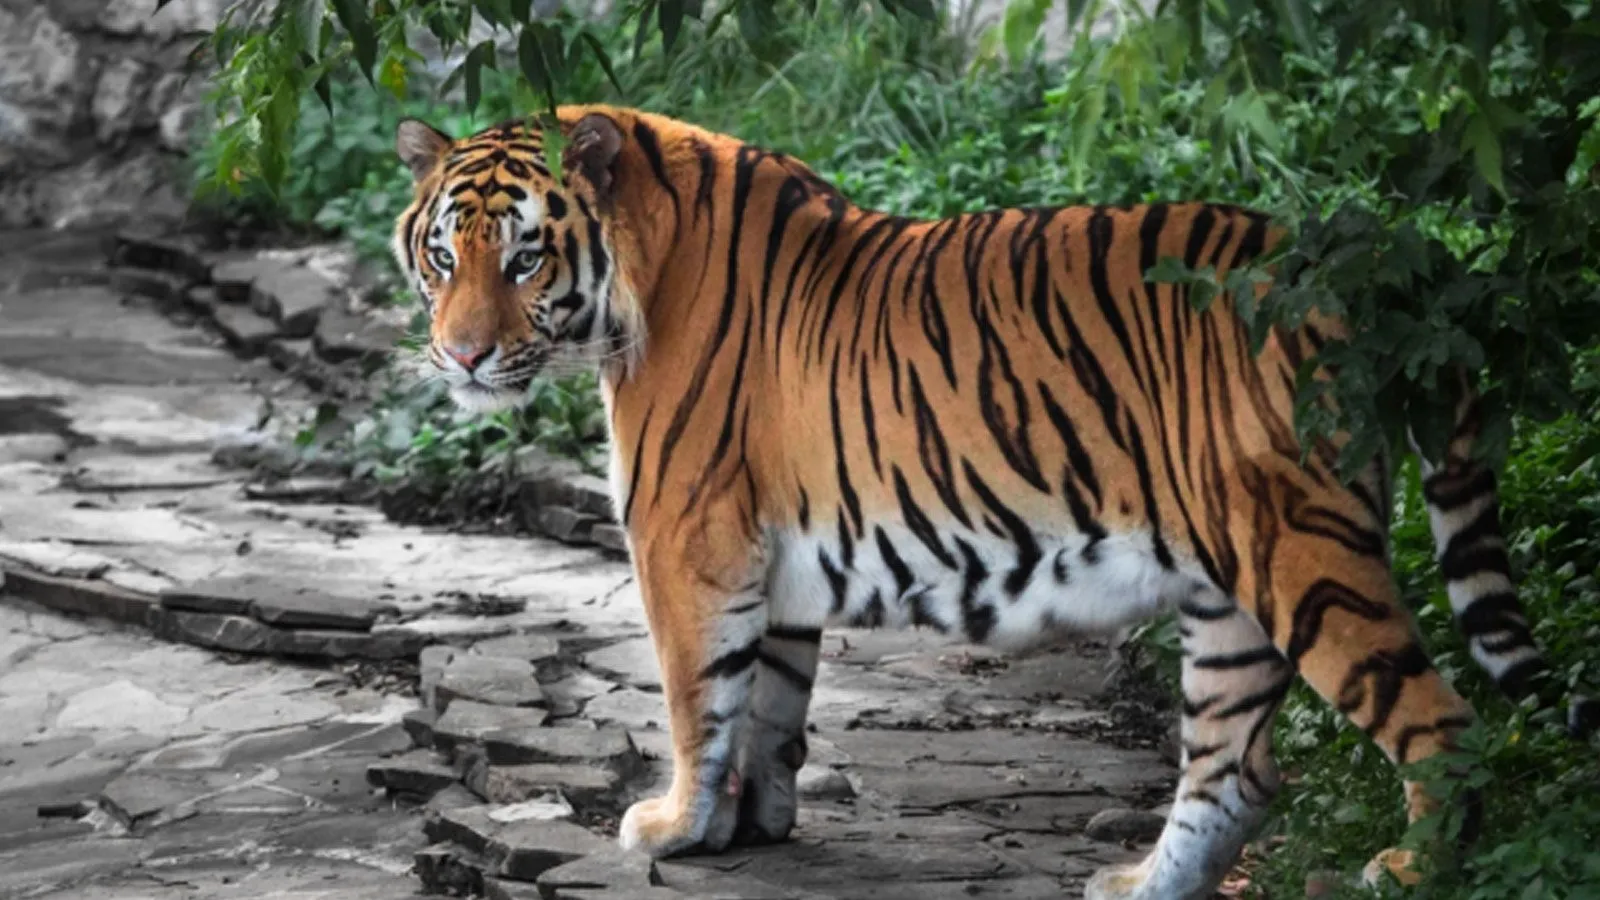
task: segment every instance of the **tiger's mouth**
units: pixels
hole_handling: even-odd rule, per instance
[[[527,386],[531,381],[531,377],[510,385],[489,385],[475,379],[450,385],[449,392],[451,398],[460,408],[477,413],[492,413],[513,409],[521,405],[526,395]]]

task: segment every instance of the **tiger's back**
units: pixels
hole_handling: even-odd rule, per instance
[[[1395,590],[1386,555],[1387,469],[1382,459],[1349,485],[1333,474],[1333,442],[1304,453],[1292,427],[1296,372],[1339,325],[1314,317],[1297,331],[1275,330],[1257,355],[1229,301],[1196,310],[1181,286],[1147,283],[1144,272],[1166,255],[1224,271],[1254,259],[1278,237],[1263,216],[1229,206],[1190,204],[999,211],[928,223],[858,209],[794,160],[655,115],[607,108],[563,109],[569,139],[564,186],[544,175],[539,135],[512,124],[460,141],[402,125],[399,148],[419,179],[418,197],[397,231],[397,253],[432,303],[432,357],[466,399],[506,392],[550,359],[587,353],[600,366],[612,432],[612,482],[658,651],[675,750],[671,792],[629,808],[621,839],[658,855],[787,836],[795,820],[795,774],[805,757],[805,718],[826,623],[929,626],[971,640],[1023,646],[1056,631],[1111,628],[1173,606],[1184,638],[1184,774],[1167,828],[1145,864],[1101,873],[1088,889],[1092,898],[1208,897],[1277,788],[1269,725],[1295,673],[1305,678],[1400,763],[1438,753],[1472,713],[1432,667]],[[1452,599],[1479,661],[1509,686],[1540,664],[1511,589],[1491,475],[1472,459],[1476,401],[1466,397],[1449,454],[1429,469],[1436,535],[1446,559]],[[1421,816],[1433,802],[1410,784],[1409,811]]]

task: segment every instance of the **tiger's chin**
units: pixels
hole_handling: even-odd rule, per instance
[[[490,414],[512,409],[520,405],[525,395],[524,390],[487,386],[475,381],[452,385],[449,390],[450,398],[461,408],[469,412],[480,414]]]

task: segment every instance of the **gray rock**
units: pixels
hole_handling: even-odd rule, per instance
[[[418,642],[399,634],[369,634],[356,632],[313,629],[279,629],[245,617],[156,608],[150,614],[151,632],[164,639],[182,641],[212,648],[247,653],[293,657],[315,657],[337,659],[361,658],[378,660],[408,658],[419,650]]]
[[[135,829],[163,811],[199,796],[204,791],[190,780],[171,774],[133,773],[120,776],[104,787],[99,797],[100,807],[113,816],[126,828]]]
[[[414,745],[419,747],[430,748],[434,746],[434,728],[437,721],[437,714],[430,708],[425,707],[408,711],[401,717],[401,723],[405,731],[410,737]]]
[[[560,888],[545,896],[552,900],[753,900],[747,895],[729,895],[718,897],[706,897],[699,895],[690,895],[665,887],[652,887],[624,889],[598,889]]]
[[[556,658],[559,654],[559,641],[552,636],[537,634],[510,634],[477,642],[471,646],[470,653],[491,657],[502,657],[520,660],[535,664]]]
[[[250,301],[251,290],[256,281],[274,269],[283,267],[282,261],[232,253],[211,260],[210,279],[218,291],[219,299],[226,303],[245,304]]]
[[[189,284],[188,279],[182,275],[166,271],[129,268],[120,268],[109,272],[109,285],[112,290],[153,300],[158,308],[164,311],[173,311],[184,305]]]
[[[215,328],[231,348],[247,357],[259,356],[278,333],[278,325],[270,319],[259,315],[247,308],[218,303],[211,312]]]
[[[219,303],[216,291],[213,287],[205,286],[194,286],[187,290],[184,297],[184,304],[190,311],[205,317],[212,317]]]
[[[251,614],[261,621],[280,627],[295,627],[322,628],[367,631],[381,616],[395,612],[391,605],[355,597],[326,594],[307,588],[281,588],[265,591],[255,597],[251,606]]]
[[[607,889],[626,891],[639,891],[662,884],[653,859],[642,852],[613,848],[547,870],[537,878],[539,889],[553,894],[564,889],[588,890]]]
[[[210,268],[193,241],[183,237],[165,237],[132,230],[125,230],[116,235],[112,253],[113,261],[119,265],[171,272],[181,276],[192,282],[202,282],[208,279]]]
[[[292,338],[311,337],[314,333],[323,310],[334,301],[334,285],[319,274],[303,267],[285,267],[281,264],[259,274],[251,284],[250,305],[259,314],[270,317],[278,323],[282,334]]]
[[[424,707],[430,710],[436,710],[434,691],[448,664],[460,652],[457,648],[442,644],[433,644],[422,649],[418,656],[419,679],[419,691]]]
[[[231,5],[230,0],[173,0],[161,6],[158,0],[110,0],[103,10],[99,22],[100,27],[113,34],[128,35],[143,34],[163,41],[179,35],[194,34],[207,31],[216,25],[224,9]]]
[[[432,812],[424,819],[423,830],[428,840],[438,843],[451,843],[480,854],[487,850],[490,842],[505,824],[490,817],[495,807],[482,805],[472,805]]]
[[[127,133],[135,124],[134,111],[140,107],[143,96],[148,89],[147,66],[136,58],[124,57],[107,63],[97,79],[91,104],[91,112],[95,125],[96,138],[104,144]]]
[[[433,795],[426,803],[426,808],[431,812],[441,812],[476,806],[482,803],[481,799],[461,784],[457,783],[447,786]]]
[[[246,614],[260,584],[256,580],[235,579],[219,579],[172,587],[163,591],[160,596],[160,602],[163,608],[200,612],[239,615]]]
[[[393,352],[399,339],[404,336],[404,330],[391,324],[372,317],[349,312],[336,303],[330,303],[322,312],[311,340],[316,354],[322,359],[335,364],[365,359],[383,359]]]
[[[88,80],[82,71],[81,42],[53,18],[49,7],[41,2],[25,13],[12,12],[14,8],[0,7],[0,94],[6,98],[5,128],[0,129],[0,175],[13,168],[12,158],[21,162],[19,151],[45,154],[44,163],[68,157],[67,134],[88,91]]]
[[[415,871],[426,893],[456,896],[478,896],[483,894],[485,862],[480,856],[461,847],[439,842],[416,852],[413,858]]]
[[[143,626],[156,608],[154,598],[118,587],[105,581],[50,576],[5,564],[4,569],[6,592],[62,612],[108,619]]]
[[[1119,843],[1128,841],[1149,842],[1158,838],[1165,824],[1164,818],[1151,812],[1122,808],[1104,809],[1092,817],[1085,828],[1085,834],[1092,839],[1106,842]]]
[[[597,476],[584,473],[568,476],[565,480],[570,498],[569,503],[581,512],[608,522],[614,521],[614,506],[608,482]]]
[[[628,770],[637,762],[638,756],[626,732],[618,729],[515,727],[508,724],[497,728],[484,730],[475,742],[482,746],[491,764],[502,765],[536,763],[582,763],[608,766],[620,771]],[[439,730],[441,734],[450,715],[448,711],[440,721]],[[498,707],[503,712],[514,711]]]
[[[615,675],[626,684],[634,687],[661,690],[659,665],[653,643],[648,636],[623,641],[586,654],[583,661],[585,666],[605,674]]]
[[[597,517],[569,507],[552,505],[539,508],[537,514],[537,523],[540,531],[547,536],[568,543],[588,543],[591,528],[601,520]]]
[[[595,697],[584,708],[584,716],[599,725],[613,724],[629,730],[654,728],[666,729],[668,721],[666,704],[663,695],[648,693],[630,688],[625,688]]]
[[[841,772],[825,766],[806,764],[797,774],[796,790],[799,797],[810,800],[827,801],[836,801],[855,797],[855,791],[848,778]]]
[[[273,366],[282,371],[292,372],[299,370],[311,362],[312,344],[311,339],[290,339],[278,338],[269,342],[266,347],[266,356]]]
[[[535,880],[547,870],[571,861],[613,848],[611,842],[569,822],[548,820],[524,820],[503,825],[489,842],[486,857],[497,863],[496,875],[527,881]]]
[[[500,766],[483,764],[481,755],[467,765],[463,774],[463,782],[468,789],[490,803],[506,804],[519,803],[556,792],[575,809],[590,813],[599,812],[615,813],[621,811],[619,792],[621,780],[617,773],[610,769],[587,764],[535,764]]]
[[[627,532],[622,526],[606,522],[602,522],[594,525],[590,530],[589,537],[594,544],[613,553],[624,555],[628,555],[628,545]]]
[[[483,895],[486,900],[547,900],[548,896],[535,885],[519,881],[495,878],[485,878]]]
[[[447,711],[440,716],[434,727],[435,744],[441,750],[452,751],[461,744],[480,744],[497,749],[540,731],[549,714],[545,710],[525,707],[501,707],[465,700],[459,700],[452,703]],[[491,761],[520,762],[525,759],[495,759]]]
[[[464,700],[504,707],[532,707],[544,705],[544,698],[531,663],[515,658],[469,654],[456,654],[445,666],[433,688],[433,705],[437,711],[446,712],[455,700]]]
[[[367,783],[376,788],[382,788],[393,794],[405,794],[429,797],[457,781],[455,770],[439,761],[430,751],[415,751],[403,755],[382,760],[369,765],[366,772]]]

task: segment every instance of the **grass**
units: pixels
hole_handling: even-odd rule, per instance
[[[1284,137],[1272,154],[1243,142],[1218,143],[1215,129],[1195,119],[1205,86],[1182,78],[1160,82],[1151,105],[1123,105],[1114,89],[1098,110],[1073,79],[1105,62],[1078,52],[1061,64],[972,65],[956,41],[918,24],[847,14],[825,2],[820,15],[771,29],[756,56],[731,28],[668,57],[653,45],[620,72],[625,92],[619,98],[593,65],[577,70],[567,94],[658,110],[798,155],[863,205],[924,217],[1004,205],[1182,199],[1226,200],[1272,209],[1316,187],[1323,205],[1352,194],[1377,197],[1376,185],[1356,168],[1331,174],[1341,123],[1353,107],[1389,109],[1400,132],[1415,114],[1374,69],[1343,80],[1320,78],[1313,63],[1286,54],[1285,65],[1305,67],[1307,89],[1273,124]],[[1402,472],[1394,535],[1397,577],[1439,667],[1473,702],[1485,721],[1469,735],[1469,751],[1489,809],[1485,832],[1462,865],[1407,896],[1467,900],[1600,898],[1600,767],[1594,748],[1568,741],[1556,716],[1513,706],[1473,666],[1451,621],[1413,466]],[[1583,405],[1552,424],[1519,426],[1502,480],[1504,517],[1525,604],[1562,680],[1575,685],[1600,673],[1600,370],[1592,352],[1576,386]],[[1358,870],[1374,850],[1405,838],[1396,774],[1375,748],[1304,687],[1295,688],[1276,728],[1276,741],[1290,783],[1276,803],[1252,870],[1251,897],[1298,897],[1312,872]],[[337,117],[308,108],[287,187],[281,198],[246,196],[237,201],[263,214],[344,235],[373,258],[382,258],[393,218],[409,197],[409,179],[393,157],[389,138],[400,115],[420,115],[458,135],[503,117],[525,100],[492,71],[485,85],[485,107],[471,116],[419,93],[399,104],[362,85],[336,85]],[[372,479],[447,485],[507,463],[517,448],[533,443],[591,460],[602,431],[592,380],[537,384],[529,410],[484,420],[460,415],[432,386],[397,383],[388,388],[364,423],[332,439]],[[1419,224],[1463,253],[1488,237],[1437,210]],[[628,56],[633,35],[624,27],[605,37],[614,56]],[[1147,632],[1159,660],[1164,630]]]

